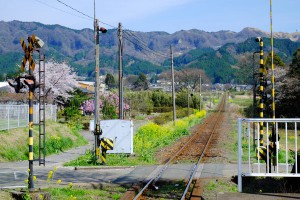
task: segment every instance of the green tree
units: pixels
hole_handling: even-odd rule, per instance
[[[74,90],[76,91],[70,93],[71,96],[72,94],[72,97],[68,99],[68,100],[65,105],[64,112],[65,113],[63,113],[66,119],[67,120],[71,120],[77,118],[82,115],[81,114],[80,107],[83,102],[83,101],[88,99],[87,95],[80,90],[78,89]]]
[[[109,73],[106,75],[105,81],[105,85],[106,84],[109,90],[110,90],[116,87],[116,83],[113,75]]]
[[[273,58],[273,62],[275,66],[279,66],[281,67],[285,66],[285,64],[277,54],[274,54]],[[271,69],[271,59],[272,61],[271,56],[271,52],[267,57],[265,63],[265,67],[266,65],[267,69]]]
[[[145,74],[141,73],[140,73],[137,80],[133,83],[134,89],[137,90],[147,90],[148,88],[148,82]]]
[[[245,53],[239,57],[236,66],[238,69],[239,70],[235,71],[236,82],[240,84],[252,84],[253,82],[253,72],[256,73],[258,73],[259,69],[259,62],[257,54],[256,55],[252,53]]]
[[[299,118],[300,116],[300,107],[298,106],[300,97],[300,83],[299,85],[300,79],[300,48],[294,53],[292,62],[290,65],[289,72],[288,70],[287,74],[283,74],[283,80],[280,84],[278,89],[275,94],[276,96],[277,101],[276,106],[276,113],[277,117],[295,118]]]
[[[157,75],[153,75],[150,80],[150,83],[154,84],[157,83],[158,77]]]
[[[298,50],[293,54],[293,58],[292,62],[290,66],[290,69],[289,74],[294,77],[297,77],[299,80],[300,76],[300,48],[298,48]]]
[[[116,109],[115,107],[106,101],[104,101],[102,112],[103,114],[103,118],[106,119],[117,119],[118,115],[117,117]]]

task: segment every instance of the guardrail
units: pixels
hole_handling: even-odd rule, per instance
[[[300,122],[299,118],[282,119],[284,118],[276,119],[266,119],[268,118],[251,119],[239,118],[238,121],[238,191],[242,193],[242,177],[296,177],[300,177],[300,167],[298,164],[300,158],[298,154],[298,145],[299,133],[298,126]],[[263,126],[259,125],[263,122]]]

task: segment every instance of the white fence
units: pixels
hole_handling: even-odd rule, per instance
[[[9,105],[3,104],[5,105],[0,105],[0,130],[4,130],[16,128],[20,127],[24,127],[28,126],[29,119],[29,115],[28,110],[29,106],[27,105]],[[45,108],[45,114],[46,120],[49,120],[56,121],[57,107],[56,105],[46,105]],[[34,115],[33,119],[34,123],[39,123],[39,105],[34,105]]]
[[[300,172],[298,164],[299,155],[298,154],[299,146],[298,148],[299,131],[297,127],[300,122],[299,118],[295,119],[238,119],[238,188],[239,192],[242,192],[242,177],[252,177],[256,176],[263,177],[300,177]],[[259,140],[263,141],[263,145],[259,146],[260,142]],[[263,126],[261,126],[260,122],[263,122]],[[263,131],[259,130],[262,128]]]

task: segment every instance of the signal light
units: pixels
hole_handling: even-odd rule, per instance
[[[261,42],[262,41],[262,37],[258,37],[254,40],[257,42]]]
[[[36,81],[34,77],[35,76],[25,76],[25,78],[24,82],[28,87],[30,91],[34,91],[36,87]]]
[[[19,93],[22,88],[24,88],[24,84],[21,82],[20,77],[18,77],[13,81],[15,82],[8,81],[8,84],[12,87],[14,88],[16,93]]]
[[[102,33],[106,33],[107,31],[107,29],[103,27],[102,27],[98,30],[102,32]]]

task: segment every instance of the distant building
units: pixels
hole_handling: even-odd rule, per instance
[[[89,94],[93,94],[95,89],[94,87],[95,83],[96,82],[86,81],[79,81],[81,80],[77,81],[78,84],[80,89],[84,92]],[[106,88],[106,86],[104,82],[105,77],[104,76],[100,76],[100,81],[99,90],[100,92],[104,92]]]
[[[7,81],[3,82],[0,82],[0,91],[11,91],[11,87],[9,85]]]
[[[155,84],[150,84],[149,87],[150,90],[155,90],[159,89],[166,92],[171,92],[172,90],[172,83],[170,81],[162,80],[157,80],[157,83]]]

